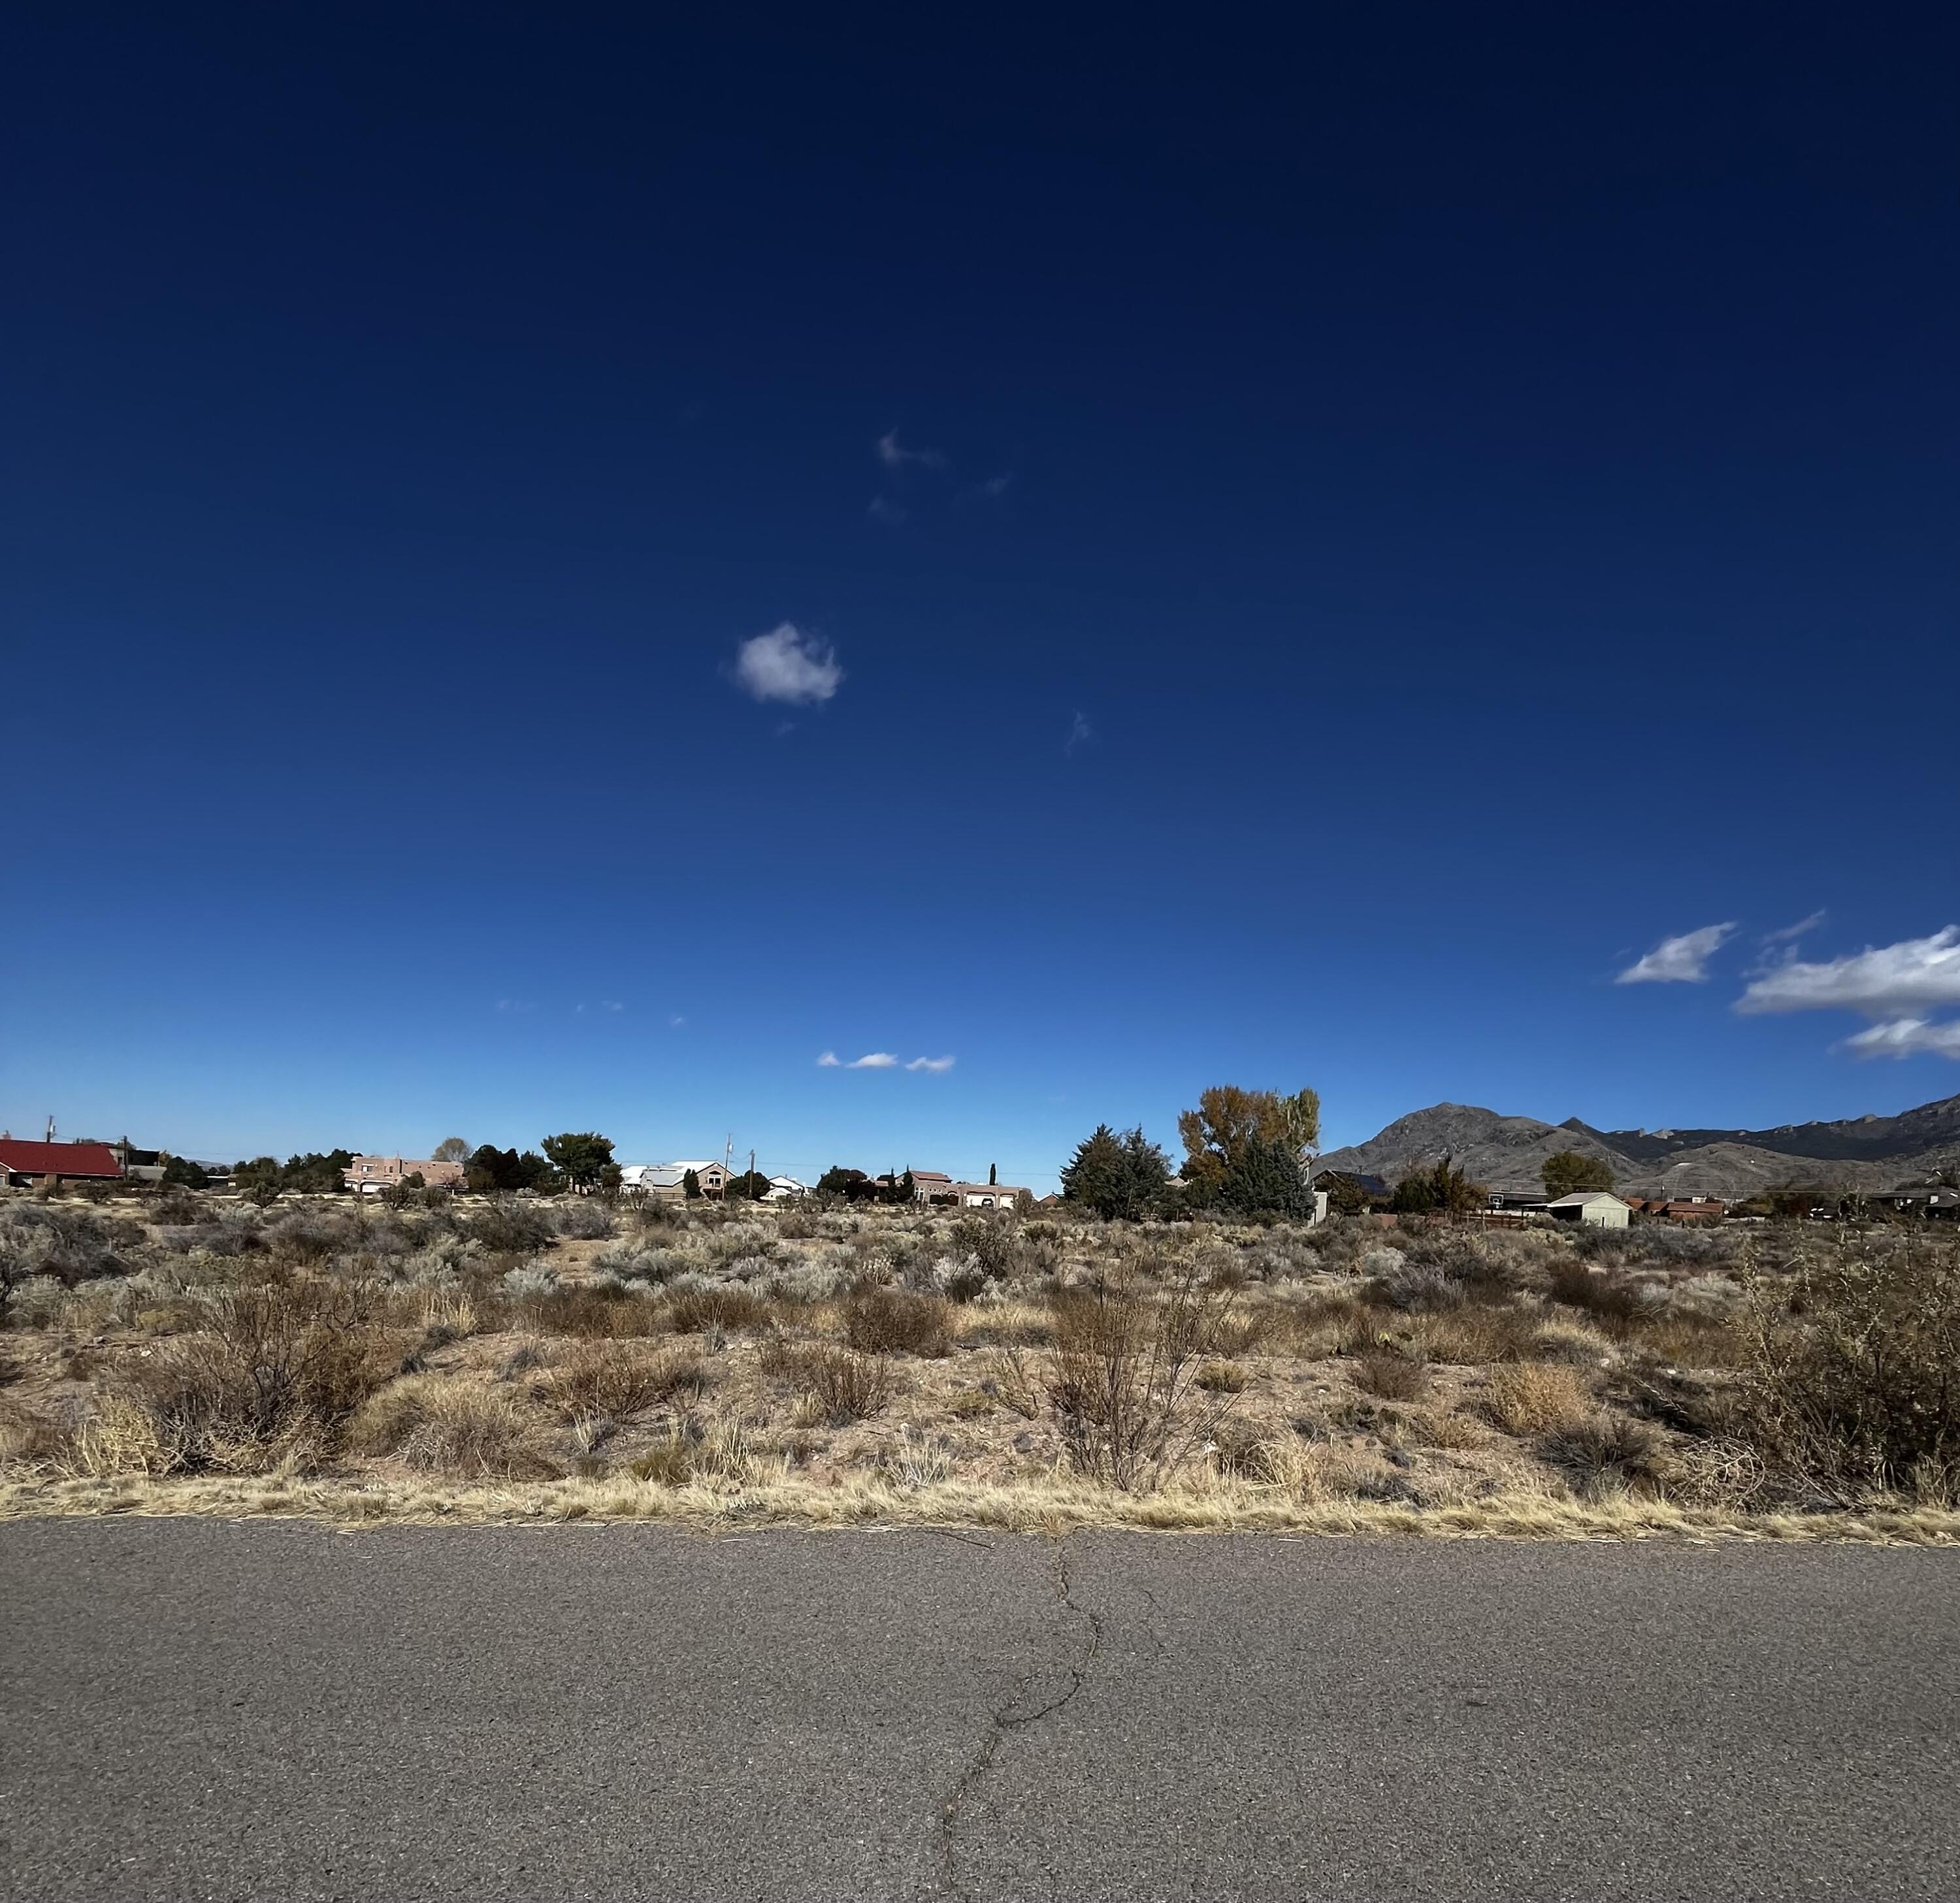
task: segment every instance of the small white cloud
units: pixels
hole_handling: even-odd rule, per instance
[[[622,1012],[625,1007],[622,1002],[615,1001],[602,1001],[603,1008],[610,1013]]]
[[[1616,982],[1621,984],[1651,982],[1703,982],[1707,979],[1707,962],[1736,931],[1736,921],[1728,921],[1662,940],[1655,948],[1618,975]]]
[[[668,1021],[670,1027],[676,1028],[684,1026],[688,1021],[685,1015],[677,1014],[670,1015]]]
[[[1950,925],[1928,937],[1876,947],[1829,961],[1787,960],[1758,976],[1737,1002],[1737,1010],[1752,1014],[1834,1008],[1857,1010],[1875,1017],[1912,1007],[1960,1003],[1960,926]]]
[[[1861,1057],[1888,1057],[1901,1059],[1920,1053],[1931,1053],[1960,1060],[1960,1020],[1936,1023],[1923,1019],[1904,1018],[1876,1024],[1847,1040],[1846,1048]]]
[[[1093,742],[1096,737],[1095,730],[1083,714],[1078,711],[1074,715],[1069,733],[1064,742],[1064,751],[1066,756],[1071,756],[1080,746]]]
[[[786,621],[768,632],[743,641],[738,651],[736,676],[743,689],[759,701],[809,704],[824,702],[833,696],[845,676],[832,647]]]
[[[921,1071],[937,1074],[949,1071],[955,1065],[956,1059],[952,1055],[935,1058],[921,1057],[911,1061],[904,1067],[909,1071]]]
[[[843,1067],[857,1070],[888,1069],[897,1067],[899,1061],[896,1055],[889,1052],[877,1052],[863,1055]]]
[[[826,1050],[816,1061],[817,1068],[838,1068],[841,1061],[833,1051]]]
[[[1801,938],[1823,923],[1827,915],[1825,909],[1820,909],[1803,919],[1792,925],[1764,934],[1758,943],[1765,947],[1793,942]]]
[[[868,506],[867,513],[873,519],[894,527],[906,520],[907,512],[902,507],[881,495],[874,497]]]
[[[943,471],[950,466],[945,453],[934,449],[912,450],[901,446],[896,428],[877,440],[877,453],[879,460],[886,467],[897,471],[909,465],[937,471]]]
[[[978,485],[980,493],[990,498],[998,498],[1006,493],[1013,480],[1012,474],[1004,474],[984,480]]]

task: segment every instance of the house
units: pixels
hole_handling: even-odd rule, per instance
[[[720,1199],[725,1189],[729,1174],[723,1163],[713,1160],[682,1160],[672,1163],[629,1165],[622,1168],[621,1188],[628,1193],[652,1196],[667,1201],[680,1201],[686,1199],[686,1178],[692,1171],[704,1197]]]
[[[953,1182],[948,1173],[931,1170],[912,1170],[916,1200],[929,1204],[950,1202],[953,1199]]]
[[[769,1178],[770,1186],[763,1199],[768,1201],[792,1200],[806,1196],[810,1193],[808,1186],[798,1179],[789,1176],[778,1176]]]
[[[464,1185],[465,1167],[462,1163],[371,1155],[356,1153],[342,1175],[345,1187],[360,1195],[373,1195],[401,1187],[410,1176],[419,1176],[425,1187],[460,1189]]]
[[[1025,1195],[1032,1199],[1031,1193],[1024,1189],[1011,1185],[956,1183],[950,1188],[956,1206],[968,1208],[1012,1208],[1017,1206],[1019,1198]]]
[[[1608,1192],[1579,1192],[1552,1200],[1546,1205],[1548,1213],[1558,1220],[1603,1228],[1624,1228],[1628,1226],[1631,1213],[1631,1204]]]
[[[112,1145],[85,1141],[65,1141],[21,1140],[0,1135],[0,1174],[8,1184],[52,1181],[58,1189],[65,1182],[103,1182],[119,1180],[123,1169]]]

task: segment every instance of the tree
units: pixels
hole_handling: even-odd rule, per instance
[[[703,1192],[698,1174],[693,1169],[689,1168],[684,1173],[682,1185],[685,1198],[689,1201],[701,1199]]]
[[[1180,1113],[1178,1131],[1185,1151],[1183,1177],[1206,1195],[1217,1192],[1233,1164],[1252,1140],[1287,1146],[1298,1158],[1316,1147],[1319,1139],[1319,1100],[1317,1093],[1306,1087],[1289,1096],[1272,1091],[1220,1085],[1203,1090],[1197,1109]]]
[[[1063,1200],[1084,1208],[1102,1220],[1140,1220],[1161,1206],[1168,1182],[1169,1163],[1162,1149],[1148,1141],[1140,1127],[1118,1134],[1104,1123],[1080,1144],[1061,1173]]]
[[[745,1199],[762,1201],[768,1197],[772,1186],[769,1178],[759,1170],[731,1176],[727,1179],[724,1192],[724,1198],[733,1200]]]
[[[1398,1214],[1436,1214],[1462,1216],[1484,1207],[1488,1195],[1481,1186],[1469,1182],[1464,1171],[1453,1167],[1452,1157],[1447,1154],[1433,1170],[1417,1170],[1404,1177],[1397,1185],[1389,1207]]]
[[[432,1160],[454,1163],[464,1163],[470,1155],[470,1147],[465,1139],[459,1136],[452,1136],[445,1138],[434,1148],[431,1154]]]
[[[1217,1185],[1217,1200],[1219,1208],[1245,1215],[1265,1214],[1296,1217],[1309,1214],[1312,1198],[1301,1164],[1300,1154],[1289,1135],[1269,1138],[1255,1134],[1239,1144]]]
[[[282,1194],[281,1167],[276,1158],[268,1155],[237,1163],[233,1172],[234,1189],[242,1198],[262,1208],[269,1206]]]
[[[1582,1191],[1611,1191],[1615,1181],[1612,1169],[1603,1158],[1567,1149],[1547,1157],[1542,1166],[1542,1179],[1547,1195],[1553,1199]]]
[[[165,1153],[162,1159],[163,1183],[196,1189],[208,1189],[210,1179],[207,1173],[196,1162]]]
[[[867,1180],[865,1172],[842,1166],[832,1166],[818,1180],[816,1187],[819,1193],[849,1195],[852,1185]]]
[[[621,1178],[620,1169],[613,1160],[612,1141],[595,1132],[566,1132],[544,1138],[541,1145],[545,1156],[574,1192],[584,1194],[600,1188],[616,1187]]]
[[[520,1154],[514,1148],[501,1150],[485,1144],[470,1154],[466,1166],[465,1187],[472,1191],[485,1194],[506,1193],[542,1187],[549,1182],[552,1173],[551,1165],[534,1150]]]
[[[998,1186],[998,1165],[989,1163],[988,1184],[989,1187]]]

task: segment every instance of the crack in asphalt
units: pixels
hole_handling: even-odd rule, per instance
[[[1070,1552],[1065,1535],[1055,1543],[1051,1575],[1055,1605],[1087,1622],[1087,1640],[1078,1658],[1064,1667],[1068,1682],[1053,1697],[1031,1710],[1017,1712],[1016,1705],[1052,1668],[1038,1664],[1017,1678],[1009,1696],[990,1715],[989,1731],[979,1751],[956,1782],[941,1807],[937,1828],[940,1890],[960,1895],[954,1873],[955,1839],[962,1812],[976,1787],[990,1774],[1001,1748],[1010,1736],[1053,1715],[1071,1703],[1081,1691],[1102,1647],[1105,1628],[1100,1615],[1075,1599]]]

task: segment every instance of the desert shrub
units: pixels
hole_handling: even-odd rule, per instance
[[[1133,1268],[1120,1275],[1100,1275],[1087,1287],[1063,1295],[1055,1302],[1055,1340],[1048,1357],[1047,1389],[1067,1456],[1077,1472],[1128,1491],[1153,1491],[1222,1418],[1230,1397],[1208,1394],[1197,1384],[1203,1354],[1233,1295],[1187,1268],[1166,1277],[1162,1294],[1151,1291],[1144,1275]]]
[[[1663,1443],[1652,1426],[1623,1415],[1603,1411],[1586,1415],[1548,1434],[1540,1443],[1540,1450],[1548,1461],[1567,1472],[1584,1496],[1594,1497],[1631,1490],[1654,1491],[1662,1472]]]
[[[998,1281],[1008,1278],[1015,1269],[1020,1249],[1011,1220],[1001,1215],[976,1214],[962,1217],[953,1224],[950,1239],[954,1249],[972,1258],[983,1281]]]
[[[1548,1293],[1554,1301],[1585,1310],[1608,1323],[1625,1323],[1643,1312],[1639,1288],[1621,1274],[1591,1268],[1583,1259],[1570,1259],[1552,1265],[1548,1274]]]
[[[1920,1243],[1883,1255],[1868,1245],[1796,1271],[1782,1303],[1764,1299],[1748,1329],[1749,1362],[1732,1423],[1735,1432],[1773,1466],[1836,1498],[1853,1498],[1872,1489],[1907,1488],[1935,1499],[1960,1497],[1960,1249]]]
[[[12,1199],[0,1205],[0,1319],[12,1290],[33,1276],[51,1277],[69,1288],[88,1281],[127,1275],[141,1263],[143,1234],[137,1226],[98,1215],[91,1210]]]
[[[840,1427],[870,1418],[883,1411],[896,1396],[898,1384],[889,1364],[883,1358],[838,1348],[819,1347],[804,1350],[796,1361],[797,1383],[815,1399],[828,1425]]]
[[[532,1254],[547,1246],[556,1234],[551,1220],[539,1206],[512,1198],[500,1198],[470,1216],[463,1225],[466,1232],[492,1253],[519,1255]]]
[[[464,1478],[537,1478],[556,1477],[561,1469],[538,1443],[532,1418],[508,1389],[428,1375],[403,1378],[374,1397],[352,1424],[348,1439],[352,1447],[366,1454],[396,1455],[416,1469]]]
[[[1234,1361],[1221,1360],[1208,1362],[1200,1370],[1195,1379],[1198,1387],[1206,1392],[1216,1395],[1236,1395],[1244,1392],[1249,1384],[1249,1377],[1244,1367]]]
[[[1366,1290],[1370,1299],[1398,1310],[1410,1312],[1440,1312],[1462,1306],[1466,1298],[1464,1287],[1437,1262],[1409,1261],[1395,1249],[1371,1252],[1371,1257],[1394,1258],[1394,1267],[1387,1272],[1373,1276]]]
[[[656,1405],[697,1402],[708,1385],[708,1376],[698,1357],[675,1351],[654,1353],[638,1342],[618,1340],[589,1340],[580,1341],[548,1375],[542,1391],[551,1405],[568,1421],[593,1417],[625,1421]]]
[[[628,1280],[659,1285],[666,1284],[686,1268],[686,1258],[674,1249],[658,1245],[641,1236],[622,1240],[599,1252],[593,1259],[593,1269]]]
[[[1400,1354],[1376,1353],[1360,1357],[1353,1373],[1356,1386],[1365,1392],[1387,1401],[1409,1402],[1419,1399],[1427,1389],[1427,1370],[1421,1361]]]
[[[574,1195],[556,1199],[549,1205],[547,1218],[553,1233],[564,1239],[590,1240],[610,1239],[616,1233],[616,1217],[611,1205],[598,1198]]]
[[[876,1288],[863,1290],[848,1298],[843,1307],[845,1337],[852,1348],[873,1356],[901,1353],[941,1359],[950,1352],[952,1319],[949,1304],[943,1297]]]
[[[670,1325],[679,1334],[703,1333],[718,1329],[729,1333],[764,1330],[771,1325],[772,1319],[768,1300],[746,1287],[710,1287],[670,1292],[664,1303]]]
[[[877,1469],[890,1485],[904,1491],[912,1491],[941,1482],[951,1475],[954,1465],[953,1451],[943,1440],[913,1433],[909,1427],[901,1426],[895,1443],[880,1452]]]
[[[1478,1367],[1529,1360],[1542,1350],[1540,1316],[1526,1310],[1473,1303],[1447,1313],[1424,1317],[1418,1335],[1431,1360],[1456,1365]]]
[[[1488,1418],[1504,1432],[1516,1436],[1535,1436],[1561,1431],[1576,1427],[1591,1413],[1587,1392],[1574,1370],[1564,1366],[1528,1363],[1496,1368],[1488,1379],[1482,1409]]]
[[[123,1364],[103,1379],[98,1408],[104,1432],[119,1431],[142,1471],[163,1472],[213,1468],[250,1472],[278,1463],[304,1470],[320,1465],[336,1453],[348,1417],[400,1367],[404,1338],[373,1323],[367,1290],[312,1279],[250,1284],[227,1290],[209,1304],[202,1329],[161,1345],[147,1361]]]

